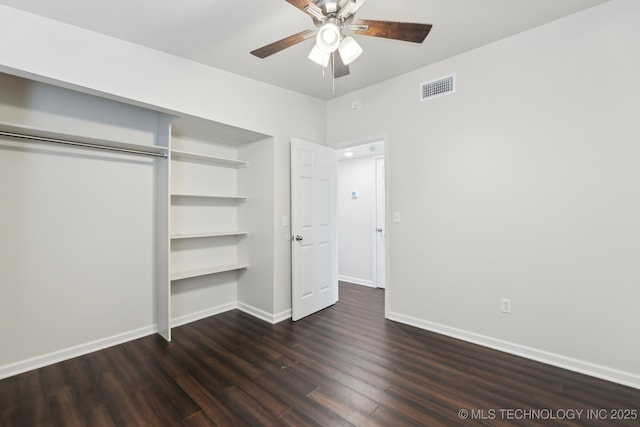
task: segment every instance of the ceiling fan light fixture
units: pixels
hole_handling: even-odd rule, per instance
[[[317,42],[312,49],[308,56],[309,59],[325,68],[328,66],[331,54],[325,52],[319,48]]]
[[[323,52],[327,53],[331,53],[335,51],[338,47],[340,43],[341,37],[340,30],[336,24],[332,23],[327,23],[322,26],[318,32],[316,39],[316,44]]]
[[[353,37],[348,36],[343,39],[340,43],[338,48],[339,52],[344,64],[348,65],[360,56],[363,51],[362,47],[359,45]]]

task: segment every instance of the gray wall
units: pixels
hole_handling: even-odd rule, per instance
[[[640,342],[634,336],[640,321],[640,243],[640,167],[640,129],[637,124],[640,94],[640,26],[640,1],[617,0],[328,102],[328,140],[331,145],[387,134],[388,210],[401,212],[401,222],[387,227],[389,255],[387,314],[391,318],[565,366],[640,386]],[[452,73],[457,75],[457,93],[427,101],[419,101],[420,84]],[[500,314],[500,297],[512,299],[513,315]],[[352,111],[350,106],[353,99],[362,100],[361,111]]]

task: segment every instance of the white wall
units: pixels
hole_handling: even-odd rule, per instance
[[[338,252],[339,256],[338,265],[339,279],[368,286],[375,286],[373,274],[375,246],[374,236],[375,222],[375,180],[376,176],[375,159],[371,156],[352,159],[343,159],[337,162],[337,197],[338,219]],[[358,197],[353,199],[350,193],[354,190],[358,190]]]
[[[640,196],[637,188],[640,181],[640,131],[637,125],[640,65],[639,1],[617,0],[328,102],[328,138],[330,145],[387,133],[388,210],[401,212],[401,222],[388,227],[389,257],[387,313],[388,317],[640,387],[640,342],[634,335],[640,320],[640,262]],[[457,93],[429,101],[419,102],[419,84],[456,72]],[[500,297],[512,299],[513,315],[499,313]],[[361,111],[350,110],[352,99],[362,99]]]
[[[4,137],[0,137],[0,275],[0,378],[5,366],[104,339],[129,338],[152,332],[155,321],[154,242],[155,191],[154,176],[156,160],[143,157],[17,141]],[[153,145],[158,113],[6,75],[0,73],[0,115],[2,122],[24,125],[90,137]]]
[[[249,166],[239,170],[239,193],[248,196],[248,200],[240,205],[240,223],[244,229],[249,230],[249,235],[240,241],[240,252],[245,254],[250,262],[250,266],[247,270],[240,273],[238,297],[242,309],[256,316],[268,321],[274,322],[274,286],[263,278],[272,277],[274,269],[274,260],[270,249],[274,243],[274,218],[273,214],[274,192],[274,187],[264,185],[265,177],[274,177],[274,144],[273,139],[268,139],[245,144],[239,148],[239,158],[249,162]]]

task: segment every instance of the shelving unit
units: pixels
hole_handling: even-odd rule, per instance
[[[180,188],[171,194],[172,202],[176,199],[196,199],[200,202],[190,205],[188,201],[182,204],[181,208],[193,214],[184,216],[184,220],[190,219],[198,224],[191,225],[192,232],[178,232],[172,229],[172,263],[171,280],[174,281],[248,268],[248,263],[237,261],[243,257],[238,253],[237,239],[247,233],[238,232],[238,204],[248,200],[248,196],[229,193],[237,193],[238,172],[228,173],[248,166],[248,162],[232,158],[181,150],[171,149],[173,186]],[[225,194],[202,193],[202,182],[225,182],[223,188],[218,187],[217,191],[224,190]],[[203,149],[214,150],[218,145],[214,143],[202,141]],[[187,227],[174,220],[174,227]],[[190,191],[196,184],[200,187],[200,191]],[[181,251],[189,251],[193,255],[177,254]],[[192,244],[193,239],[199,239]],[[203,244],[205,238],[209,240]]]
[[[200,316],[215,314],[217,310],[237,304],[244,276],[251,283],[258,283],[263,267],[259,261],[255,273],[250,265],[251,257],[268,250],[259,236],[256,242],[250,242],[252,227],[262,228],[267,219],[258,212],[265,209],[264,202],[252,202],[249,188],[265,179],[261,177],[268,157],[255,155],[259,166],[255,171],[244,156],[251,157],[256,149],[261,153],[265,146],[258,144],[268,136],[215,122],[192,118],[175,118],[168,124],[161,123],[158,128],[159,144],[166,145],[169,158],[167,169],[157,179],[166,183],[166,192],[159,197],[167,215],[159,218],[159,235],[164,233],[158,258],[158,328],[161,335],[170,341],[172,322],[180,324]]]

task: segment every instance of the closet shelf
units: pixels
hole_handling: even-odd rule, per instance
[[[229,231],[227,232],[210,232],[194,233],[176,234],[171,236],[171,240],[188,239],[199,238],[214,237],[237,236],[244,236],[249,233],[245,231]]]
[[[173,272],[171,274],[171,280],[175,281],[194,277],[198,277],[207,275],[220,273],[238,270],[245,269],[249,267],[247,263],[236,263],[232,264],[214,266],[190,270]]]
[[[249,198],[246,196],[240,196],[218,195],[208,195],[200,194],[178,193],[172,193],[171,196],[173,197],[196,198],[222,199],[233,200],[246,200]]]
[[[207,155],[197,153],[189,152],[178,150],[171,150],[172,159],[181,160],[197,160],[222,165],[234,167],[238,168],[247,166],[248,162],[239,160]]]

